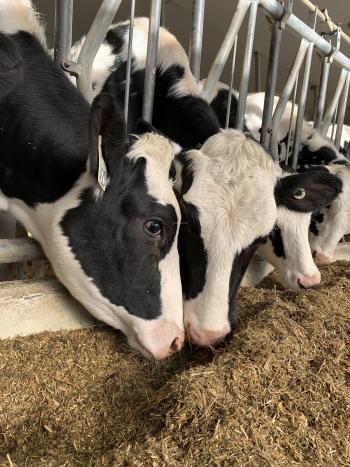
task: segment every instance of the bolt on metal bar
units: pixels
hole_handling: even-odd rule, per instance
[[[336,108],[334,115],[332,119],[332,128],[330,140],[333,141],[334,144],[334,140],[335,128],[338,112],[338,102]]]
[[[309,45],[308,40],[302,39],[287,79],[285,86],[275,109],[272,120],[270,142],[270,149],[273,156],[276,161],[279,157],[278,152],[278,132],[279,124],[283,115],[289,99],[292,92],[299,72],[301,67]]]
[[[232,57],[232,62],[230,78],[229,92],[227,106],[226,117],[225,124],[225,128],[229,127],[230,114],[232,101],[233,83],[234,73],[235,69],[236,57],[238,38],[236,35],[236,39],[234,43]]]
[[[314,47],[324,56],[330,55],[333,49],[331,44],[320,36],[318,33],[308,26],[293,14],[291,14],[287,20],[286,24],[293,32],[307,40],[310,43],[314,43]],[[275,0],[260,0],[260,4],[271,17],[276,20],[280,20],[283,16],[285,9],[280,3]],[[333,58],[334,62],[339,66],[348,70],[350,70],[350,59],[339,51],[336,51]]]
[[[219,80],[233,45],[239,29],[247,11],[251,3],[251,0],[239,0],[237,7],[223,41],[209,71],[202,93],[203,98],[210,102],[214,98],[215,85]]]
[[[237,129],[242,131],[244,127],[246,104],[246,100],[248,92],[252,58],[253,47],[256,23],[257,10],[258,6],[258,1],[253,1],[250,6],[249,19],[248,23],[246,44],[244,52],[244,59],[242,68],[241,79],[240,83],[238,104],[236,125]]]
[[[330,61],[328,57],[324,57],[322,63],[320,82],[317,95],[315,114],[314,119],[314,123],[313,127],[320,130],[324,111],[328,82],[330,66]]]
[[[154,92],[156,75],[156,69],[158,46],[158,42],[161,12],[162,0],[152,0],[149,25],[146,63],[145,74],[144,93],[142,114],[144,119],[149,122],[152,122]]]
[[[255,88],[255,92],[260,92],[261,90],[261,53],[258,51],[254,51],[254,68]]]
[[[261,133],[261,144],[267,149],[269,148],[270,134],[269,132],[271,127],[274,99],[276,90],[277,76],[280,52],[281,48],[282,32],[283,31],[279,23],[275,23],[271,36],[270,43],[268,70],[266,80],[266,86]]]
[[[133,31],[134,26],[135,8],[135,0],[131,0],[130,13],[129,35],[128,38],[128,52],[126,72],[125,90],[124,103],[124,118],[127,126],[128,120],[129,101],[130,91],[131,67],[132,63],[132,53]]]
[[[337,119],[337,126],[335,138],[335,145],[338,150],[340,146],[343,127],[346,110],[348,98],[350,79],[350,72],[348,71],[346,76],[346,80],[343,89],[340,99],[339,103]]]
[[[192,27],[191,32],[190,47],[190,51],[189,55],[191,71],[197,81],[199,81],[200,77],[201,56],[202,52],[203,29],[205,8],[205,0],[193,0]]]
[[[54,59],[56,62],[61,64],[64,61],[69,59],[70,52],[72,43],[72,32],[73,10],[73,0],[55,0],[55,12],[54,45]]]
[[[347,74],[347,69],[342,69],[335,91],[327,109],[321,127],[321,134],[326,135],[329,127],[332,121],[336,108],[338,104],[343,87],[344,86]]]
[[[117,12],[122,0],[103,0],[103,1],[94,19],[81,50],[78,59],[78,63],[81,67],[81,71],[77,78],[77,86],[89,103],[93,98],[91,83],[92,66],[96,55]]]
[[[313,44],[309,44],[306,56],[304,68],[303,82],[302,83],[297,116],[295,130],[294,144],[293,147],[291,165],[293,169],[296,169],[298,160],[303,125],[304,123],[304,116],[308,91],[309,80],[312,61]]]

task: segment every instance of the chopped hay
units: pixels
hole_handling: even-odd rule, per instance
[[[340,262],[322,267],[323,285],[317,289],[306,291],[283,291],[269,276],[260,288],[242,290],[240,294],[241,321],[238,331],[228,342],[217,349],[188,349],[170,360],[156,364],[137,357],[129,350],[120,334],[104,327],[74,332],[49,333],[0,342],[0,465],[29,466],[113,466],[283,466],[350,466],[350,269],[348,263]]]

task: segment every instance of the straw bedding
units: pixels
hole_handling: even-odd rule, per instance
[[[0,342],[0,465],[26,466],[104,466],[234,466],[344,466],[350,464],[350,270],[348,263],[341,262],[323,267],[323,285],[317,289],[306,291],[283,291],[269,276],[259,289],[242,290],[240,294],[241,321],[237,333],[217,350],[189,348],[165,362],[155,363],[142,360],[130,351],[121,335],[103,327],[75,332],[48,333]]]

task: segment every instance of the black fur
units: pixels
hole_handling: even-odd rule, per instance
[[[276,227],[270,234],[269,237],[271,240],[273,248],[273,250],[277,257],[287,258],[286,257],[285,250],[280,228]]]
[[[327,165],[333,162],[338,157],[336,152],[333,148],[326,146],[321,147],[315,151],[311,151],[306,141],[302,147],[298,157],[298,163],[301,169],[306,166],[315,165]]]
[[[8,36],[0,32],[0,98],[6,95],[14,89],[23,78],[23,63],[19,52],[14,41]]]

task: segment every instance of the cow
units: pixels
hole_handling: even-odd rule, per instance
[[[0,33],[0,99],[4,96],[11,92],[17,83],[21,80],[23,71],[21,58],[15,44],[9,37],[2,33]]]
[[[174,153],[173,144],[164,136],[148,133],[127,142],[123,115],[119,105],[111,94],[104,92],[96,97],[91,107],[56,64],[50,58],[43,46],[43,30],[29,0],[17,0],[13,2],[0,1],[0,31],[14,43],[22,63],[23,76],[11,92],[1,99],[0,114],[0,209],[11,214],[40,242],[57,276],[75,298],[81,302],[93,316],[124,333],[130,345],[146,357],[161,359],[180,349],[184,341],[182,291],[177,243],[181,214],[173,189],[171,176]]]

